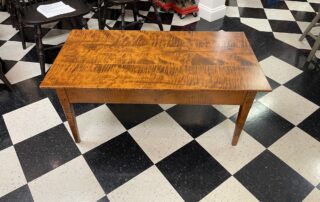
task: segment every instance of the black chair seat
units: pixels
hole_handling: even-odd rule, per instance
[[[49,18],[47,18],[36,10],[39,5],[44,5],[54,3],[59,1],[47,1],[36,5],[36,4],[27,7],[22,10],[22,20],[24,24],[32,25],[39,24],[44,24],[61,20],[65,18],[70,18],[75,17],[82,16],[90,12],[90,7],[82,1],[80,0],[63,0],[61,1],[75,9],[75,11],[73,12],[64,14]]]

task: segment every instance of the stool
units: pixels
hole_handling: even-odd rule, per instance
[[[141,15],[138,10],[137,3],[140,0],[104,0],[99,0],[98,5],[99,25],[99,29],[103,30],[105,26],[106,27],[110,30],[114,28],[107,25],[105,21],[106,21],[105,16],[105,12],[107,5],[110,6],[110,4],[113,5],[120,5],[121,9],[121,25],[120,30],[124,30],[128,27],[136,25],[144,20],[138,20],[138,16],[144,19],[154,20],[147,16]],[[129,24],[125,25],[125,8],[127,4],[132,4],[133,6],[133,11],[134,21]],[[149,1],[154,9],[154,10],[156,17],[156,24],[158,24],[160,30],[163,31],[162,21],[156,5],[154,1],[155,0],[149,0]],[[102,5],[102,1],[103,1],[104,6],[104,8],[101,12]]]
[[[3,69],[2,69],[4,65],[4,63],[1,59],[0,57],[0,80],[2,80],[7,87],[11,90],[13,90],[13,89],[10,83],[5,76],[3,72]]]
[[[301,41],[308,35],[315,39],[315,42],[309,55],[307,59],[307,62],[310,62],[313,58],[317,50],[319,49],[320,45],[320,32],[318,36],[313,35],[310,31],[313,30],[311,29],[317,26],[320,26],[320,24],[317,24],[320,18],[320,8],[318,12],[318,13],[311,22],[303,33],[301,37],[298,39]]]

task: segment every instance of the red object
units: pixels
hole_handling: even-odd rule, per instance
[[[167,3],[165,3],[160,0],[155,0],[157,5],[163,9],[167,11],[172,8],[173,2],[171,1]]]
[[[172,7],[178,14],[185,15],[192,13],[198,12],[199,10],[198,6],[196,5],[191,6],[186,8],[182,8],[176,5],[177,4],[172,4]]]
[[[163,9],[167,11],[170,9],[172,9],[176,12],[181,15],[186,15],[192,13],[197,13],[199,10],[198,5],[193,5],[186,8],[182,8],[177,5],[172,1],[165,3],[160,0],[155,0],[156,4]]]

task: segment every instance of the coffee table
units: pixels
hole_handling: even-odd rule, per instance
[[[233,138],[232,145],[236,145],[248,114],[257,92],[265,92],[272,91],[244,34],[239,32],[168,32],[146,31],[109,31],[87,30],[73,30],[67,40],[52,66],[39,87],[55,89],[68,121],[75,141],[79,144],[80,140],[76,119],[73,108],[73,103],[119,103],[142,104],[186,104],[209,105],[213,104],[234,105],[240,105]]]

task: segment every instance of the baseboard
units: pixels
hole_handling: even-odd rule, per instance
[[[199,3],[199,13],[200,17],[210,22],[211,22],[224,17],[226,12],[226,6],[224,5],[222,5],[218,7],[211,9],[213,8],[208,7],[203,4]]]

